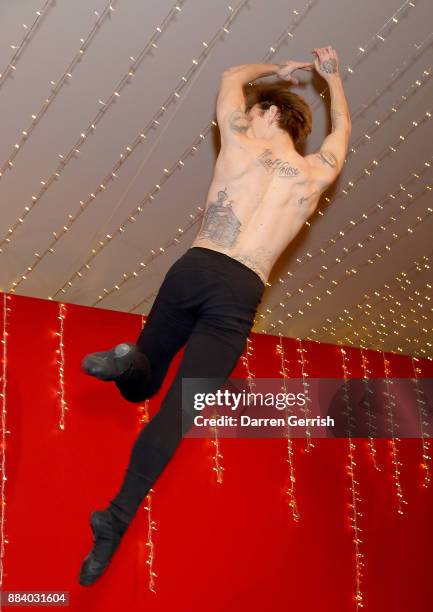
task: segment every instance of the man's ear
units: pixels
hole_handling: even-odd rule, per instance
[[[271,122],[277,121],[279,114],[279,108],[275,105],[271,105],[269,109],[268,108]]]

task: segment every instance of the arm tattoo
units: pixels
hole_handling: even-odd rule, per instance
[[[203,223],[199,233],[199,238],[207,239],[223,247],[232,247],[235,243],[240,232],[241,223],[232,208],[233,199],[227,202],[227,188],[218,192],[218,200],[209,203],[208,207],[204,215]]]
[[[321,64],[321,66],[323,71],[328,74],[333,74],[337,72],[337,62],[336,60],[331,58],[332,59],[326,60]]]
[[[291,165],[287,161],[285,162],[278,158],[272,160],[272,151],[269,149],[265,149],[265,151],[257,158],[259,162],[266,170],[270,174],[274,174],[277,170],[277,176],[285,178],[291,178],[296,176],[299,174],[299,170],[295,167]]]
[[[347,123],[349,119],[348,114],[338,110],[335,108],[331,108],[331,117],[333,128],[334,130],[340,123],[342,126]]]
[[[241,133],[245,133],[248,129],[249,125],[247,117],[245,112],[240,109],[236,109],[230,116],[229,120],[229,124],[230,128],[233,132]]]
[[[319,190],[317,190],[305,197],[303,195],[298,201],[298,205],[301,206],[314,196],[319,193]]]
[[[306,202],[318,194],[322,193],[327,186],[328,186],[328,182],[326,181],[319,181],[317,182],[318,188],[309,195],[305,197],[303,195],[298,201],[298,205],[301,206]]]
[[[322,163],[327,164],[332,168],[336,168],[337,166],[337,159],[336,157],[331,151],[327,150],[321,150],[317,155]]]

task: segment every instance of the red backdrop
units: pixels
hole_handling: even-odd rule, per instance
[[[355,564],[353,534],[350,521],[351,481],[348,470],[348,441],[344,439],[315,439],[315,447],[306,454],[304,439],[293,440],[296,496],[301,520],[294,522],[287,501],[288,474],[287,441],[280,439],[221,439],[222,464],[225,468],[223,484],[216,483],[211,439],[184,439],[175,456],[154,487],[151,515],[155,522],[153,558],[155,593],[149,591],[148,511],[142,505],[104,576],[90,588],[78,585],[79,568],[93,541],[88,521],[91,510],[105,507],[119,487],[139,428],[139,406],[122,400],[115,387],[85,376],[80,369],[81,358],[88,352],[103,350],[122,340],[135,341],[143,322],[139,316],[67,304],[64,330],[66,429],[59,429],[60,414],[58,348],[58,303],[13,295],[7,301],[7,367],[6,422],[7,426],[4,534],[8,541],[3,559],[3,590],[53,590],[70,592],[70,609],[93,612],[135,611],[220,612],[275,610],[305,612],[355,610]],[[432,574],[432,487],[422,488],[421,440],[403,440],[399,443],[402,491],[408,503],[403,516],[398,515],[389,441],[377,440],[379,472],[374,468],[366,439],[355,440],[356,477],[359,482],[361,545],[364,561],[362,584],[364,609],[374,612],[427,610],[433,598]],[[280,364],[276,336],[251,334],[250,371],[257,377],[279,377]],[[317,377],[342,377],[340,352],[337,346],[304,341],[307,374]],[[407,356],[388,354],[392,377],[413,377],[411,360]],[[291,376],[300,377],[296,339],[283,339]],[[156,411],[181,357],[181,351],[173,362],[162,391],[148,403],[150,416]],[[360,351],[346,346],[348,363],[352,376],[362,376]],[[373,376],[383,376],[383,358],[380,352],[365,351]],[[421,377],[433,377],[432,363],[420,360]],[[241,359],[232,376],[244,377],[247,372]]]

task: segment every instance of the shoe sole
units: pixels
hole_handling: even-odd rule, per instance
[[[87,374],[105,382],[111,382],[120,376],[131,366],[129,362],[122,371],[114,377],[106,374],[104,371],[104,358],[108,355],[112,356],[115,359],[121,359],[116,354],[116,348],[121,345],[117,345],[108,351],[92,353],[84,357],[81,363],[82,370]]]

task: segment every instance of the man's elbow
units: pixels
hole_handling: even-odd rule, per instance
[[[235,76],[239,74],[243,67],[244,66],[241,65],[237,66],[233,66],[224,70],[222,73],[222,77],[231,77]]]

